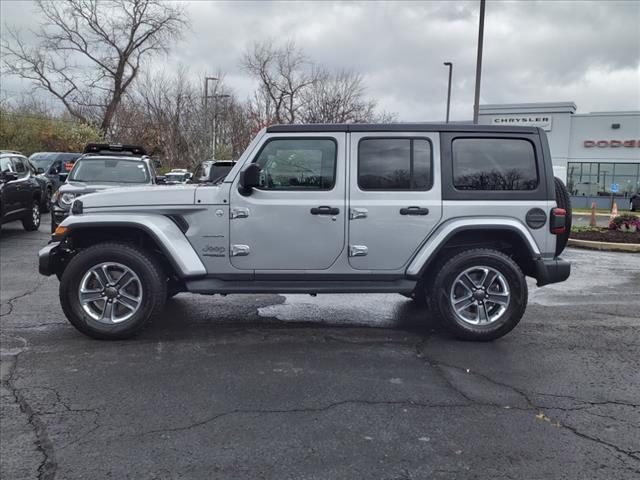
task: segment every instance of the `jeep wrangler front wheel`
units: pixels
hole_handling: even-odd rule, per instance
[[[156,259],[137,247],[123,243],[100,243],[81,251],[70,261],[63,274],[60,283],[60,299],[63,310],[69,321],[81,332],[91,337],[99,339],[124,339],[137,334],[162,307],[166,297],[166,283],[162,269]]]
[[[513,329],[523,316],[527,304],[528,292],[525,277],[517,264],[508,256],[498,251],[489,249],[474,249],[458,254],[442,266],[434,280],[435,306],[440,317],[444,324],[456,337],[467,340],[486,341],[501,337]]]

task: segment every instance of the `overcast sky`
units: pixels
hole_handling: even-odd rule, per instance
[[[191,19],[190,30],[168,56],[157,60],[154,68],[172,69],[183,63],[199,74],[226,72],[226,83],[243,99],[255,86],[239,66],[243,52],[254,42],[266,39],[293,39],[311,59],[331,68],[351,69],[364,75],[368,96],[377,100],[381,108],[396,113],[400,121],[439,121],[445,116],[447,73],[444,61],[453,61],[452,119],[470,119],[472,114],[479,2],[370,2],[348,3],[311,2],[190,2],[186,7]],[[502,103],[575,101],[580,112],[640,109],[640,0],[587,2],[573,1],[506,2],[488,1],[486,9],[485,40],[482,78],[481,103]],[[2,23],[23,28],[38,25],[31,2],[2,0],[0,10]],[[27,88],[17,80],[2,77],[2,89],[12,95]]]

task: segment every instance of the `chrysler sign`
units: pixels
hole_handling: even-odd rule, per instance
[[[491,118],[491,125],[505,125],[528,126],[538,127],[542,128],[546,131],[551,131],[552,123],[552,117],[547,115],[528,115],[524,116],[501,116]]]
[[[583,144],[585,148],[615,148],[624,147],[629,148],[640,147],[640,140],[584,140]]]

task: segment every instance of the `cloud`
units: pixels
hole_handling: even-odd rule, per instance
[[[166,57],[155,60],[154,68],[172,69],[183,63],[199,75],[225,72],[227,84],[242,97],[248,97],[254,85],[240,66],[241,55],[254,43],[268,38],[278,41],[294,39],[310,58],[330,68],[356,70],[364,75],[368,95],[377,100],[381,108],[398,114],[399,119],[407,121],[438,121],[444,118],[448,70],[441,64],[448,60],[454,62],[454,82],[452,92],[452,119],[468,119],[472,117],[478,17],[478,2],[265,2],[216,2],[192,1],[185,6],[191,18],[191,26],[180,43]],[[481,98],[482,103],[506,103],[574,100],[580,111],[605,110],[640,110],[640,2],[625,1],[589,2],[570,1],[510,2],[491,2],[487,2]],[[3,22],[24,27],[35,25],[32,6],[25,2],[2,1]],[[10,89],[23,89],[25,84],[9,80]]]

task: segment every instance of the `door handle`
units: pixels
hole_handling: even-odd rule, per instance
[[[338,215],[340,212],[339,208],[337,208],[326,206],[322,206],[318,207],[315,207],[310,209],[310,213],[313,215]]]
[[[427,208],[423,208],[415,206],[409,206],[411,207],[401,208],[400,210],[400,214],[403,215],[415,215],[424,216],[429,214],[429,209]]]

